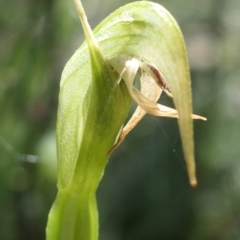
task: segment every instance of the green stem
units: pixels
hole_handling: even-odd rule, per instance
[[[64,190],[60,190],[54,203],[49,215],[48,223],[47,228],[47,239],[50,240],[98,240],[98,214],[95,194],[73,194],[69,191]]]

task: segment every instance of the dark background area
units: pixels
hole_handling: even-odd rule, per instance
[[[185,164],[183,159],[180,139],[176,120],[146,116],[142,121],[129,135],[117,151],[112,155],[97,193],[100,218],[100,240],[240,240],[240,76],[240,2],[236,0],[161,0],[160,3],[171,12],[178,22],[185,36],[189,58],[192,80],[194,112],[208,118],[208,122],[194,121],[197,168],[199,184],[195,190],[189,186]],[[40,1],[22,0],[0,0],[0,240],[44,240],[47,215],[56,195],[56,172],[55,127],[59,85],[62,70],[65,64],[83,40],[83,33],[72,0],[44,0]],[[92,27],[96,26],[101,20],[118,7],[131,1],[109,0],[85,0],[83,3]],[[160,102],[170,104],[167,96],[162,96]]]

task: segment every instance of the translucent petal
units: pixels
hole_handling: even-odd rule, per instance
[[[154,102],[155,102],[159,99],[162,92],[155,80],[150,76],[146,73],[142,71],[140,81],[141,85],[141,89],[140,90],[142,94],[150,100]],[[134,113],[126,125],[122,130],[117,140],[117,141],[108,154],[111,154],[122,142],[125,138],[128,133],[133,129],[144,116],[146,113],[145,109],[144,111],[140,106],[138,106],[135,111]]]

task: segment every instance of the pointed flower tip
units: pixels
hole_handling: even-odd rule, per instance
[[[92,30],[89,24],[84,8],[83,8],[81,0],[74,0],[74,3],[79,16],[80,20],[81,21],[84,32],[88,46],[90,51],[90,55],[93,52],[97,54],[100,58],[101,57],[100,50],[97,42],[95,38]]]
[[[192,118],[195,119],[206,121],[207,121],[207,118],[203,117],[198,115],[192,114]]]
[[[196,188],[198,184],[196,179],[192,179],[191,181],[190,179],[190,183],[191,187]]]
[[[197,181],[196,173],[195,164],[195,160],[191,160],[190,162],[187,162],[187,170],[189,179],[189,183],[192,188],[198,187],[197,186],[198,182]]]

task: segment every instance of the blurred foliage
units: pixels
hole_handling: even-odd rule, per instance
[[[147,116],[126,139],[122,145],[111,157],[98,192],[98,200],[100,215],[100,240],[145,240],[176,239],[213,240],[240,239],[240,122],[240,87],[239,83],[240,69],[240,3],[236,0],[161,0],[160,4],[167,8],[176,18],[183,31],[186,40],[191,70],[194,101],[194,112],[208,118],[206,123],[195,121],[195,138],[199,185],[196,189],[191,189],[188,184],[187,177],[176,120]],[[55,126],[60,75],[64,65],[83,40],[83,34],[72,0],[15,1],[11,0],[0,0],[0,183],[0,240],[12,240],[45,239],[45,228],[48,212],[56,194]],[[113,10],[130,1],[96,0],[85,0],[83,3],[93,27]],[[160,102],[172,105],[169,99],[163,96]]]

